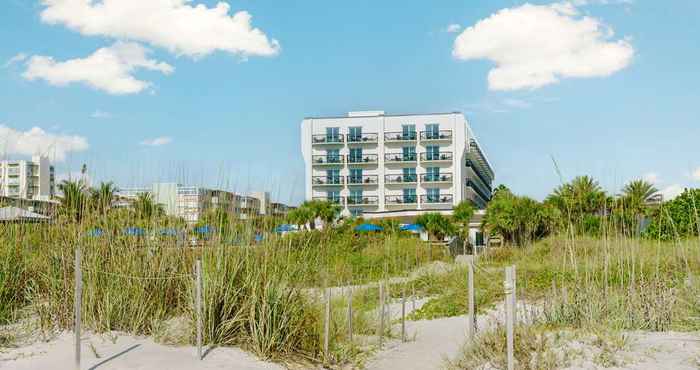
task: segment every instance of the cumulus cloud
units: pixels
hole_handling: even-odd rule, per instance
[[[662,194],[664,201],[672,200],[684,192],[684,187],[678,184],[673,184],[663,188],[660,192]]]
[[[563,78],[580,78],[608,76],[627,67],[631,63],[635,50],[627,39],[613,40],[614,33],[612,29],[597,19],[587,16],[582,16],[571,2],[546,5],[537,5],[527,4],[517,7],[503,9],[463,31],[454,42],[453,55],[456,59],[463,60],[488,59],[496,64],[489,72],[488,81],[490,90],[501,90],[534,89],[557,82]]]
[[[32,56],[27,63],[27,69],[22,76],[30,81],[42,79],[55,86],[64,86],[74,83],[82,83],[99,90],[116,95],[131,94],[138,93],[150,87],[150,82],[137,79],[132,74],[138,69],[144,69],[158,71],[166,75],[173,72],[174,68],[166,63],[146,58],[151,51],[136,43],[126,42],[115,42],[113,45],[99,49],[87,57],[58,62],[51,57],[43,56]]]
[[[106,112],[98,109],[92,113],[91,116],[92,118],[99,119],[108,119],[112,117],[112,114],[108,112]]]
[[[28,57],[25,53],[19,53],[7,60],[2,66],[3,69],[8,68],[14,64],[19,63],[23,61]]]
[[[445,28],[445,32],[451,33],[455,33],[460,31],[461,29],[461,25],[457,24],[450,24]]]
[[[160,146],[168,144],[172,142],[172,137],[163,136],[159,137],[142,141],[140,144],[144,146]]]
[[[100,1],[88,0],[43,0],[44,9],[41,13],[41,21],[50,24],[61,24],[84,35],[101,36],[145,42],[168,50],[179,55],[186,55],[192,57],[201,57],[216,51],[222,51],[245,56],[273,56],[278,54],[280,49],[278,41],[269,38],[260,29],[251,27],[251,14],[245,11],[239,11],[229,17],[230,4],[223,2],[218,2],[215,7],[210,8],[203,4],[189,5],[192,0],[104,0]]]
[[[87,139],[80,136],[55,134],[49,133],[38,127],[34,127],[27,131],[20,131],[4,125],[0,125],[0,152],[10,154],[27,155],[27,156],[40,154],[49,156],[52,161],[64,161],[68,153],[85,151],[89,147]]]

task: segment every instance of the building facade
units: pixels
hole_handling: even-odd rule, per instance
[[[54,168],[50,163],[48,158],[43,156],[35,156],[30,160],[4,160],[0,161],[0,196],[31,200],[40,200],[47,201],[54,197],[55,193],[55,177]]]
[[[469,200],[480,210],[490,201],[494,172],[465,118],[461,113],[389,115],[381,111],[366,112],[351,112],[345,117],[305,118],[301,125],[301,140],[302,154],[305,161],[305,195],[307,200],[328,200],[342,205],[345,213],[367,218],[386,217],[411,217],[427,212],[451,213],[454,206],[464,200]]]

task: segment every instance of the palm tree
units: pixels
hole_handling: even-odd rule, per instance
[[[638,212],[638,214],[642,214],[646,208],[646,206],[658,192],[658,189],[653,186],[655,185],[643,180],[633,180],[624,186],[622,190],[622,197],[625,201],[625,205],[627,208]]]
[[[151,193],[139,193],[136,198],[133,204],[134,209],[138,217],[143,220],[149,220],[157,216],[162,216],[164,213],[163,206],[155,202],[152,197]]]
[[[91,196],[93,204],[96,208],[98,212],[104,215],[110,208],[118,190],[113,182],[101,182],[99,187],[91,190]]]
[[[416,218],[416,223],[424,227],[432,239],[443,240],[445,236],[454,234],[455,230],[454,226],[451,221],[451,220],[439,213],[434,213],[432,212],[421,215]]]
[[[571,225],[575,225],[582,226],[583,221],[586,217],[600,215],[606,204],[607,196],[598,183],[592,178],[588,176],[578,176],[569,183],[564,184],[555,189],[547,198],[546,203],[553,205],[559,209],[563,215],[567,216],[568,220]]]
[[[63,180],[58,186],[58,190],[62,195],[60,198],[61,208],[68,216],[78,222],[82,219],[87,203],[88,198],[87,195],[87,189],[83,181]]]
[[[287,218],[288,222],[297,225],[301,230],[307,223],[312,226],[314,217],[312,210],[306,205],[302,204],[301,206],[292,210],[287,214]]]
[[[468,245],[469,235],[469,224],[474,214],[474,208],[471,202],[467,201],[461,201],[454,209],[452,218],[455,222],[459,228],[459,234],[463,241],[463,253],[466,254],[466,250]]]
[[[323,221],[324,227],[329,226],[336,220],[341,211],[341,207],[337,204],[332,202],[324,201],[316,201],[313,207],[315,211],[315,216]]]

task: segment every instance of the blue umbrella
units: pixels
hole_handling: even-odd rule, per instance
[[[295,230],[295,229],[294,225],[288,224],[283,224],[277,227],[276,227],[274,231],[277,233],[290,232]]]
[[[129,227],[124,230],[124,234],[130,236],[143,236],[145,235],[145,231],[143,228],[135,227]]]
[[[164,228],[159,230],[159,234],[162,236],[177,236],[177,230],[173,228]]]
[[[408,224],[400,226],[400,230],[403,231],[420,232],[424,229],[423,228],[421,225],[417,224]]]
[[[89,230],[87,233],[88,236],[93,237],[100,237],[104,235],[104,231],[102,229],[98,228],[96,228]]]
[[[383,230],[383,228],[377,225],[364,223],[359,225],[354,228],[355,231],[362,232],[381,231]]]
[[[255,237],[255,242],[259,243],[260,242],[264,239],[263,235],[259,234],[256,234]]]
[[[212,232],[211,228],[209,225],[205,225],[203,226],[195,227],[194,230],[195,233],[200,234],[208,234]]]

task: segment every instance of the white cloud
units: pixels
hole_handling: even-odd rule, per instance
[[[42,56],[32,56],[27,63],[27,69],[23,75],[28,80],[44,79],[52,85],[63,86],[73,83],[82,83],[107,93],[117,95],[138,93],[151,86],[150,82],[137,79],[131,74],[138,69],[144,69],[158,71],[167,75],[173,72],[174,68],[166,63],[146,58],[150,51],[137,43],[115,42],[112,46],[99,49],[86,58],[68,60],[64,62],[56,62],[52,57]]]
[[[508,98],[503,100],[503,104],[510,107],[522,109],[526,109],[531,108],[532,104],[526,101],[518,99],[510,98]]]
[[[643,180],[650,183],[655,184],[659,183],[659,176],[657,173],[653,172],[649,172],[645,174],[642,177]]]
[[[691,173],[691,178],[696,181],[700,181],[700,166],[693,171]]]
[[[19,63],[23,61],[28,57],[25,53],[19,53],[7,60],[2,66],[3,69],[8,68],[14,64]]]
[[[172,142],[172,138],[171,137],[163,136],[164,137],[159,137],[152,139],[148,139],[141,142],[140,144],[146,146],[160,146],[168,144]]]
[[[64,161],[68,153],[87,150],[89,146],[86,138],[80,136],[55,134],[49,133],[38,127],[34,127],[27,131],[20,131],[0,124],[0,153],[25,155],[29,156],[39,154],[44,155],[48,155],[52,161]]]
[[[461,25],[457,24],[450,24],[445,28],[445,32],[451,33],[455,33],[460,31],[461,29]]]
[[[102,111],[98,109],[92,113],[91,116],[92,118],[99,119],[107,119],[112,118],[112,114],[108,112]]]
[[[251,27],[251,14],[245,11],[239,11],[229,17],[230,4],[223,2],[218,2],[215,7],[209,8],[203,4],[189,5],[192,0],[104,0],[100,1],[86,0],[43,0],[44,9],[41,13],[42,21],[49,24],[62,24],[85,35],[102,36],[146,42],[152,45],[165,48],[174,53],[194,57],[201,57],[218,50],[245,56],[273,56],[278,54],[280,49],[279,44],[275,39],[270,39],[259,29]]]
[[[489,71],[488,78],[489,88],[493,90],[514,90],[528,88],[533,89],[558,82],[561,78],[579,78],[608,76],[630,65],[635,51],[627,39],[613,40],[613,30],[595,18],[580,15],[575,6],[570,3],[558,3],[549,5],[537,5],[527,4],[517,7],[503,9],[463,31],[454,41],[453,56],[461,60],[488,59],[497,65]]]
[[[678,184],[672,184],[662,189],[660,192],[662,194],[664,202],[665,201],[671,200],[683,193],[684,187]]]

